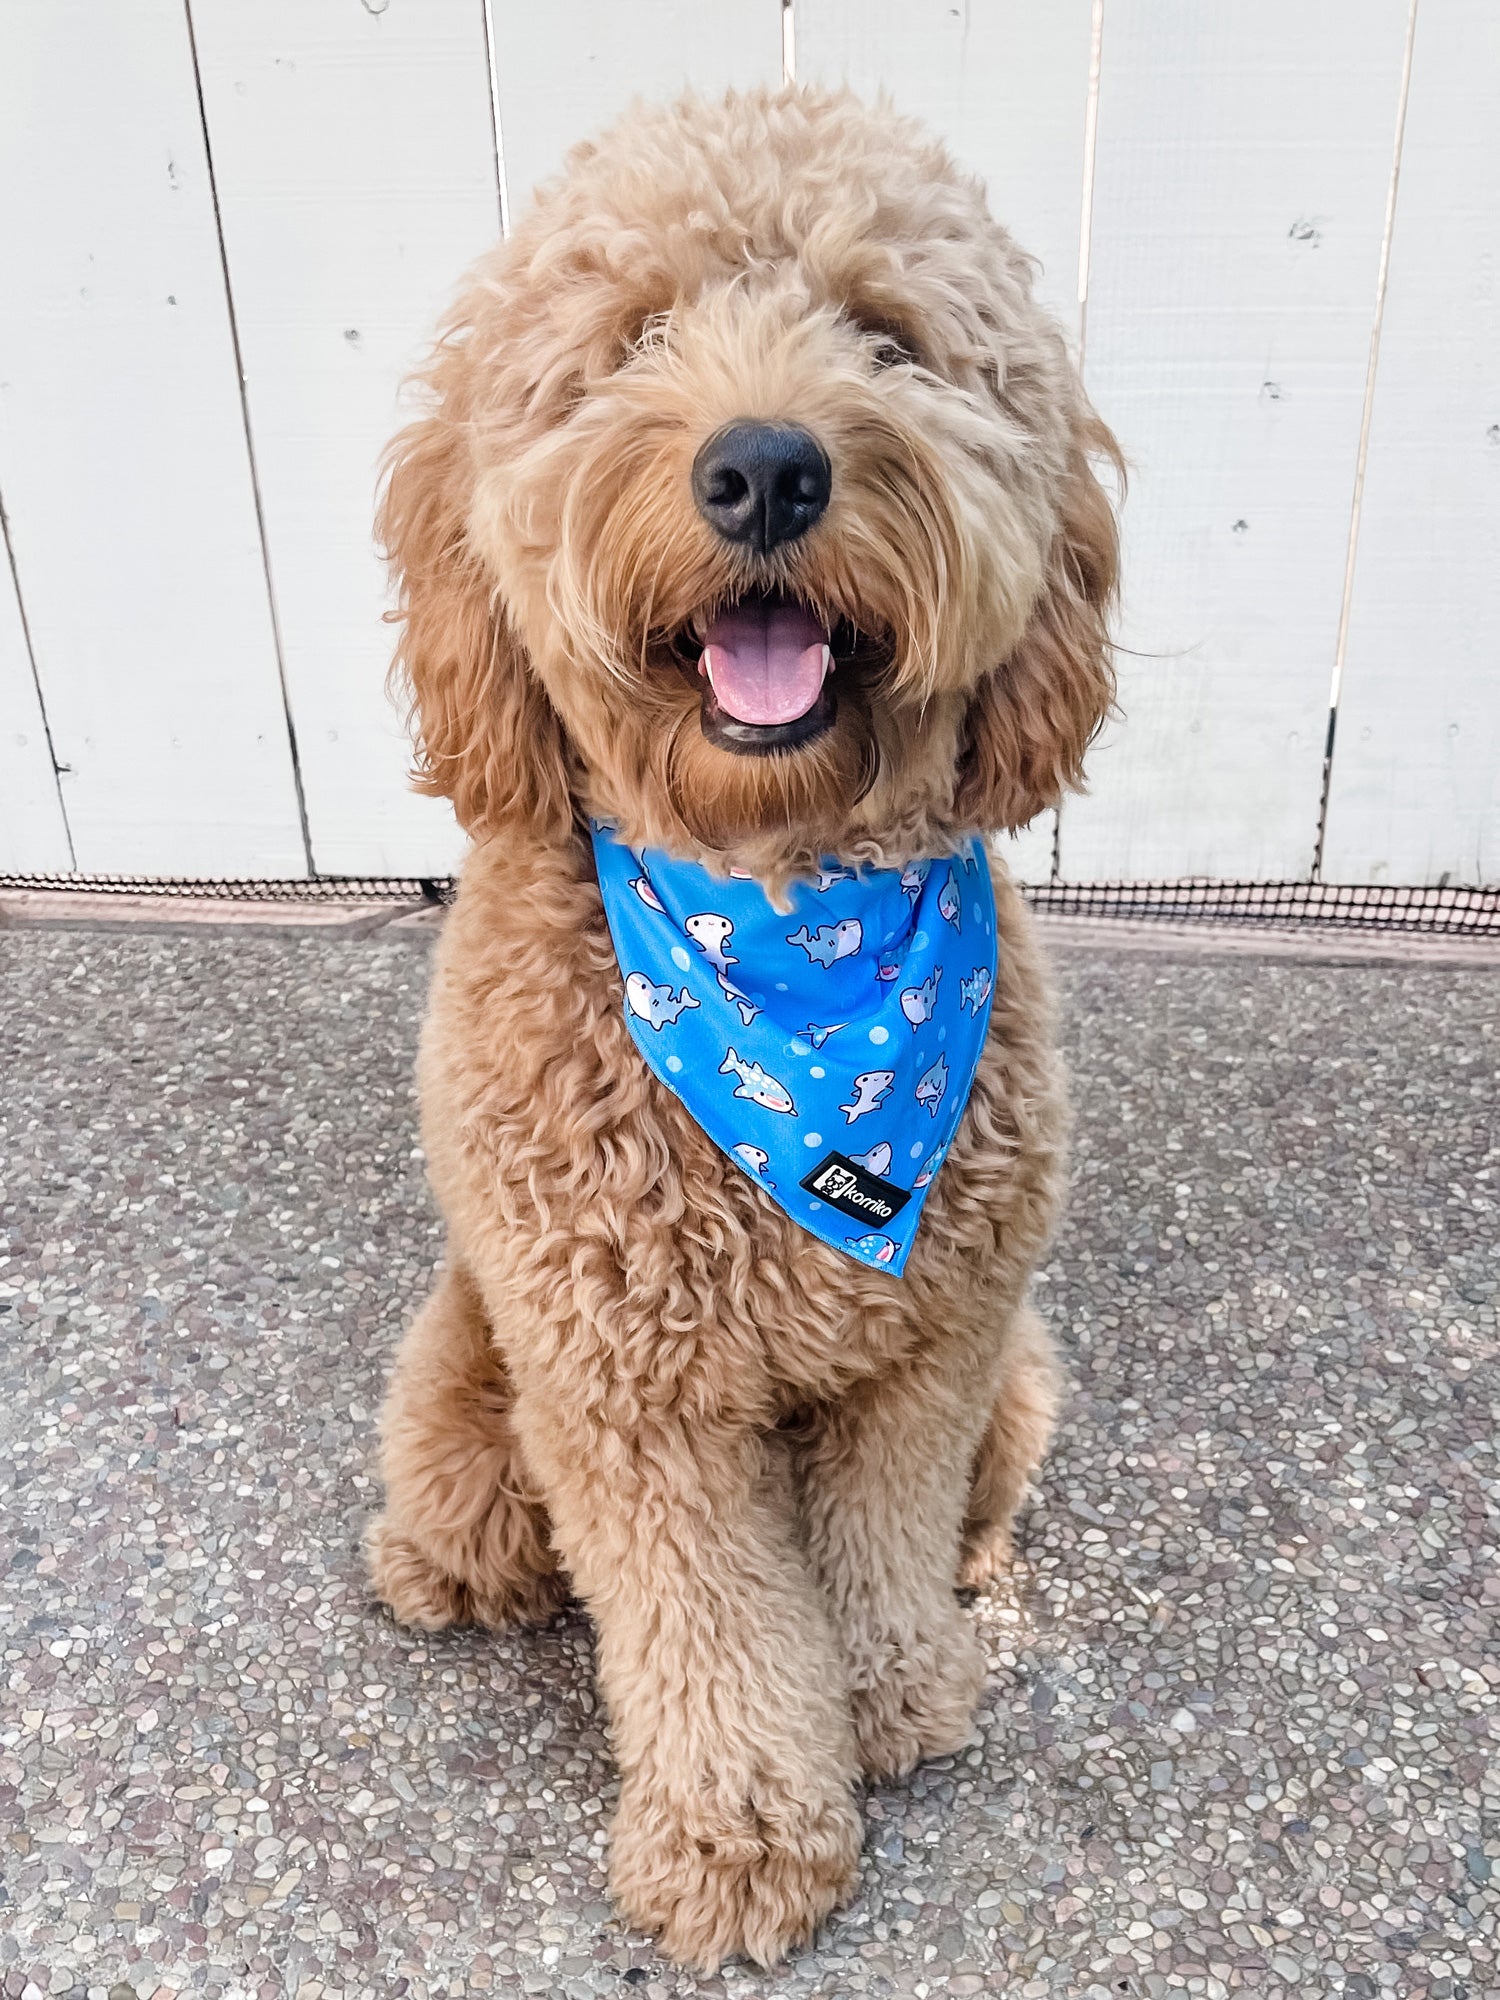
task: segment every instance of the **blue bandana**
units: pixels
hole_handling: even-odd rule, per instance
[[[958,858],[916,863],[901,871],[822,867],[816,881],[793,885],[791,916],[778,912],[753,878],[723,879],[656,849],[633,852],[597,822],[593,834],[599,884],[624,984],[627,1023],[647,1063],[712,1139],[805,1230],[861,1262],[902,1272],[919,1224],[922,1205],[963,1113],[986,1036],[997,958],[995,907],[987,860],[977,840]]]

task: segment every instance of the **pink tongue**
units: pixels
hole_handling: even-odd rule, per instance
[[[751,601],[721,611],[709,627],[701,660],[720,707],[734,719],[757,725],[784,723],[801,718],[817,702],[831,659],[825,631],[805,608],[794,605],[768,605]]]

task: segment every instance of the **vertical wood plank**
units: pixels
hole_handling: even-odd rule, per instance
[[[1500,883],[1500,319],[1500,128],[1494,92],[1500,73],[1500,13],[1489,0],[1420,0],[1330,787],[1323,874],[1329,882]]]
[[[13,576],[4,548],[0,543],[0,873],[68,873],[72,864],[67,832]]]
[[[796,72],[800,81],[848,85],[868,100],[887,90],[899,110],[922,118],[946,141],[959,161],[985,181],[992,213],[1041,264],[1038,292],[1076,341],[1079,329],[1078,277],[1093,0],[994,0],[958,7],[949,0],[796,0]]]
[[[1086,338],[1089,391],[1133,462],[1126,545],[1121,699],[1126,719],[1092,754],[1092,796],[1068,805],[1061,834],[1062,875],[1069,879],[1184,877],[1300,878],[1310,873],[1317,834],[1325,735],[1407,19],[1406,0],[1264,0],[1254,6],[1202,7],[1193,0],[1108,0],[1103,34]]]
[[[100,9],[82,0],[0,0],[0,454],[14,551],[58,759],[78,866],[86,872],[303,875],[306,863],[187,26],[180,0],[134,0],[129,7]]]
[[[463,845],[447,803],[418,798],[406,784],[411,753],[401,717],[384,690],[392,635],[381,619],[388,591],[371,530],[380,454],[402,420],[399,386],[421,358],[464,269],[498,237],[500,212],[483,11],[478,0],[431,0],[372,9],[335,0],[193,0],[193,16],[290,702],[297,734],[314,867],[321,873],[437,875],[454,866]]]
[[[537,182],[558,172],[569,148],[621,114],[635,97],[664,101],[690,87],[709,94],[778,82],[782,74],[782,5],[777,0],[592,0],[548,0],[544,6],[497,4],[492,8],[495,71],[510,214],[522,213]]]

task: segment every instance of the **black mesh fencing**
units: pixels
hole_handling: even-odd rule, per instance
[[[1059,916],[1267,926],[1317,925],[1371,931],[1464,936],[1500,935],[1500,887],[1406,887],[1390,885],[1334,885],[1306,882],[1244,882],[1194,878],[1184,880],[1089,883],[1054,882],[1026,889],[1027,898],[1037,910]]]
[[[1243,882],[1193,878],[1183,880],[1086,883],[1053,882],[1025,888],[1025,896],[1035,909],[1050,916],[1238,925],[1328,926],[1374,932],[1459,936],[1500,936],[1500,887],[1405,887],[1389,885],[1334,885],[1306,882]],[[448,903],[455,892],[452,878],[323,877],[287,880],[215,880],[89,875],[0,875],[0,894],[19,891],[265,902]]]
[[[284,879],[211,879],[71,874],[63,875],[0,875],[0,894],[19,891],[214,900],[299,903],[356,902],[451,902],[455,886],[452,878],[319,877]]]

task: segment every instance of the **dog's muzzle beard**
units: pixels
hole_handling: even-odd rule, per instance
[[[882,763],[872,699],[878,692],[879,659],[872,647],[854,653],[854,628],[833,624],[829,650],[834,657],[800,716],[760,724],[726,713],[702,658],[709,620],[692,620],[658,657],[664,670],[697,699],[673,701],[670,722],[664,714],[646,754],[673,812],[693,838],[713,847],[793,830],[828,852],[846,835],[850,817],[875,784]]]

